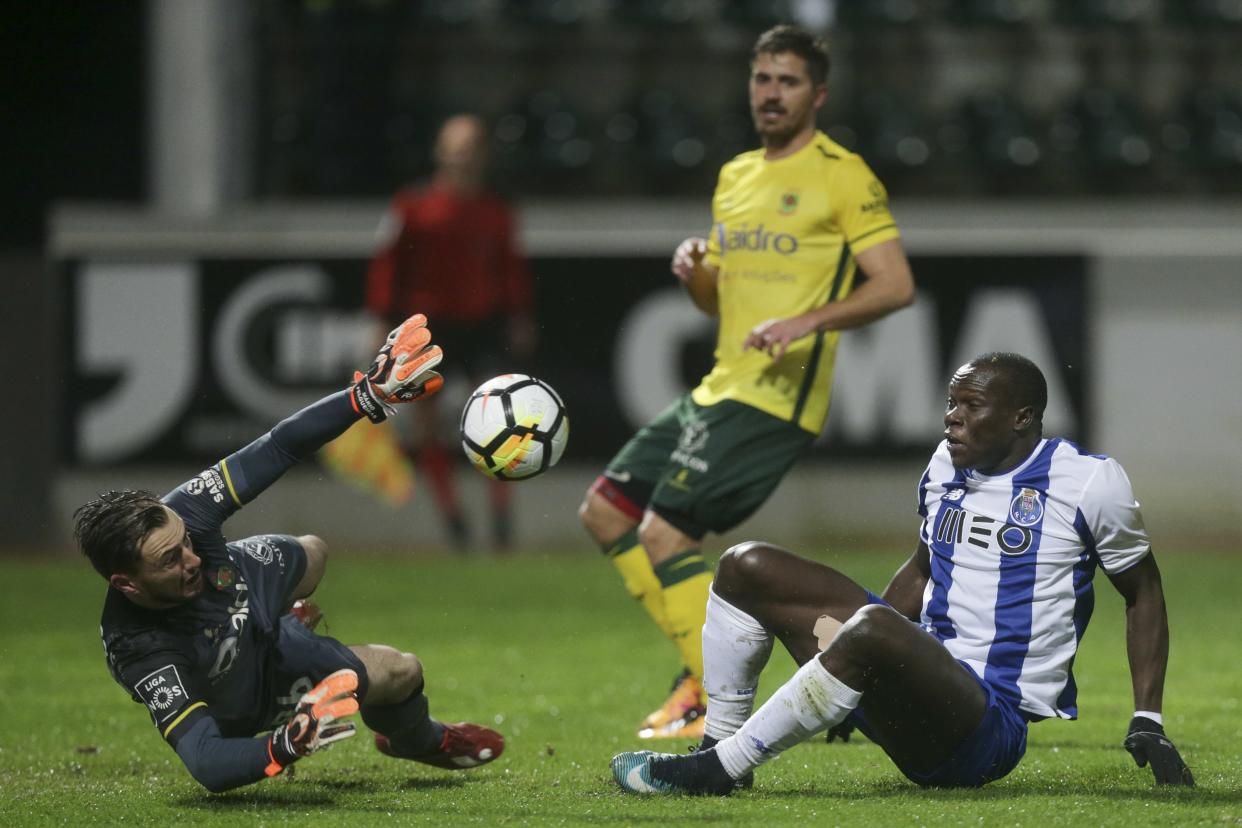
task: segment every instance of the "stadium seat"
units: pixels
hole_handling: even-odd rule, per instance
[[[1085,146],[1093,165],[1098,169],[1131,169],[1144,167],[1152,162],[1153,147],[1136,105],[1122,94],[1102,88],[1092,88],[1083,93],[1075,108],[1084,129]]]
[[[1046,4],[1038,0],[959,0],[952,4],[951,20],[968,25],[1013,26],[1042,23],[1047,13]]]
[[[577,26],[585,22],[593,9],[590,0],[507,0],[503,6],[503,16],[506,21],[536,27],[550,27],[565,28]]]
[[[788,23],[794,20],[795,3],[790,0],[732,0],[723,4],[721,15],[723,21],[752,31],[759,32],[781,23]]]
[[[962,121],[965,126],[971,155],[989,178],[1018,176],[1036,171],[1044,160],[1043,139],[1027,114],[1021,110],[1013,95],[992,91],[971,95],[964,104]]]
[[[1047,131],[1050,167],[1071,178],[1073,192],[1082,193],[1135,193],[1150,192],[1154,186],[1157,167],[1157,149],[1151,130],[1134,102],[1124,95],[1106,88],[1092,86],[1051,117]]]
[[[1242,96],[1237,91],[1217,88],[1194,89],[1183,104],[1185,122],[1188,123],[1192,166],[1212,170],[1242,170]],[[1161,135],[1167,140],[1173,136],[1167,135],[1167,124]]]
[[[878,168],[901,171],[923,166],[931,160],[932,146],[914,102],[902,100],[887,92],[876,91],[863,94],[859,101],[857,121],[861,135],[860,152]]]
[[[1067,23],[1082,26],[1115,26],[1136,25],[1157,22],[1160,9],[1160,0],[1057,0],[1057,18]]]
[[[707,134],[708,150],[708,166],[714,170],[738,154],[758,147],[760,143],[754,128],[749,106],[745,100],[739,100],[738,105],[715,115],[710,120],[710,130]]]
[[[464,29],[484,23],[489,18],[490,4],[485,0],[417,0],[413,5],[417,8],[416,16],[420,26],[436,29]]]
[[[716,9],[711,0],[625,0],[613,4],[613,18],[623,24],[656,30],[662,30],[670,28],[699,27],[711,25],[716,19]]]
[[[1235,27],[1242,26],[1242,3],[1237,0],[1166,0],[1164,7],[1165,18],[1170,22],[1210,27]]]
[[[667,89],[655,89],[643,94],[634,104],[638,127],[637,139],[642,153],[647,181],[653,192],[666,193],[690,186],[691,182],[706,182],[709,187],[715,171],[707,173],[708,139],[699,129],[695,113],[689,102]]]
[[[446,107],[430,99],[417,98],[407,101],[397,101],[391,105],[382,133],[386,147],[385,156],[390,176],[390,185],[417,180],[430,172],[432,165],[432,149],[439,126],[451,113]]]
[[[919,0],[845,0],[836,4],[836,19],[839,24],[848,28],[859,28],[879,26],[902,26],[928,21],[931,15],[926,3]]]
[[[497,172],[507,185],[522,191],[549,194],[580,194],[588,189],[591,168],[596,160],[596,142],[585,116],[557,89],[541,89],[530,94],[497,118],[495,126]]]

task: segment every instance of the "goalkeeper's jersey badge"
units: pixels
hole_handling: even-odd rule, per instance
[[[232,567],[225,565],[220,567],[210,574],[209,581],[217,591],[225,591],[231,589],[237,579]]]

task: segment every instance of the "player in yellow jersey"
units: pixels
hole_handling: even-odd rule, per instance
[[[678,649],[684,669],[671,697],[640,725],[640,737],[702,739],[704,701],[701,633],[711,575],[700,549],[704,535],[736,526],[758,508],[823,427],[828,410],[838,332],[863,326],[913,302],[914,283],[883,188],[863,160],[815,129],[815,116],[825,100],[829,59],[823,42],[797,27],[781,25],[761,34],[753,49],[749,87],[751,113],[763,148],[740,155],[722,167],[713,201],[713,225],[708,239],[688,238],[674,252],[672,270],[701,310],[720,319],[714,367],[697,388],[673,403],[626,444],[591,487],[580,509],[581,521],[619,571],[626,587]]]

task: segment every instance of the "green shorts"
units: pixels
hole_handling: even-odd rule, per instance
[[[728,400],[706,407],[696,404],[687,393],[645,426],[619,451],[593,488],[637,521],[646,506],[690,537],[699,539],[709,531],[722,532],[734,527],[753,514],[770,495],[796,459],[804,453],[815,437],[800,427],[744,404]]]

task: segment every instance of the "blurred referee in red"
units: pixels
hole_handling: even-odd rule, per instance
[[[456,365],[463,366],[472,382],[518,369],[535,347],[531,281],[527,264],[517,245],[514,217],[508,205],[487,187],[489,146],[486,123],[475,115],[460,114],[449,118],[441,127],[434,148],[435,168],[429,181],[403,189],[396,194],[380,232],[382,247],[371,263],[367,281],[367,306],[385,332],[416,309],[437,320],[437,340]],[[434,401],[394,421],[404,450],[429,479],[450,540],[459,551],[469,545],[469,533],[454,480],[454,467],[460,452],[448,437],[457,418]],[[497,549],[506,549],[513,540],[509,489],[502,483],[492,482],[489,495],[493,543]]]

